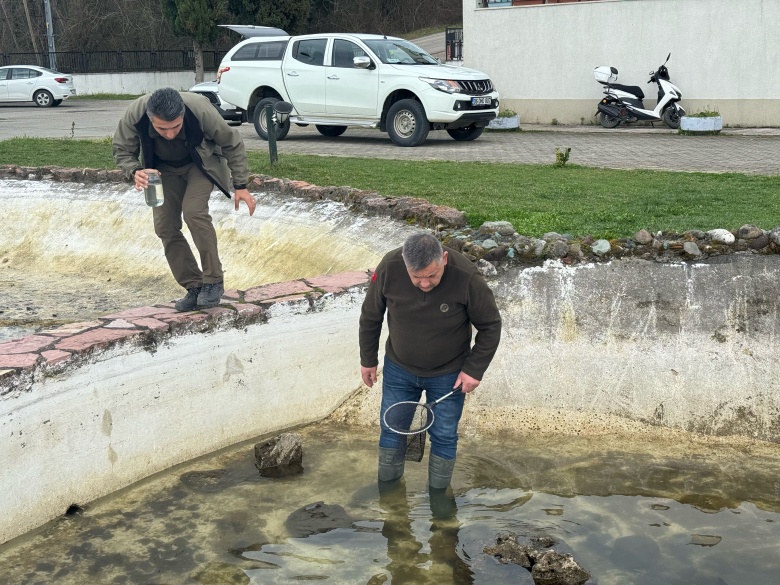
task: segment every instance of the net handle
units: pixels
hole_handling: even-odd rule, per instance
[[[422,405],[428,412],[429,417],[427,426],[414,431],[402,431],[397,429],[392,425],[388,424],[387,417],[387,412],[399,404],[410,404],[412,403],[405,402],[397,403],[389,408],[383,415],[383,420],[388,429],[395,433],[408,436],[418,434],[427,431],[433,424],[435,416],[432,407],[454,394],[460,388],[456,388],[433,402]]]
[[[456,388],[451,391],[440,398],[433,402],[428,404],[429,407],[432,407],[449,397],[456,392],[460,390],[460,388]]]

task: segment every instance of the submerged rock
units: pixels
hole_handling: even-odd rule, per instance
[[[584,585],[591,577],[590,573],[579,565],[570,554],[559,553],[553,550],[538,551],[536,547],[549,548],[558,543],[553,538],[546,536],[537,536],[529,539],[531,544],[522,544],[516,534],[511,533],[497,536],[495,547],[485,547],[484,552],[497,558],[499,562],[506,564],[510,563],[522,566],[529,570],[535,585]]]
[[[194,471],[185,473],[180,476],[180,480],[183,484],[194,492],[207,493],[213,493],[223,491],[236,485],[241,481],[231,474],[225,469],[211,469],[213,470]]]
[[[590,574],[576,563],[571,555],[558,553],[554,551],[548,551],[539,555],[531,570],[531,575],[536,585],[582,585],[590,578]]]
[[[355,520],[339,505],[328,505],[321,501],[305,506],[291,513],[285,522],[285,526],[293,538],[301,538],[319,533],[324,533],[337,528],[350,528]]]
[[[300,435],[293,433],[285,433],[263,443],[255,444],[255,464],[263,477],[279,477],[297,474],[303,471],[302,461],[303,455]]]

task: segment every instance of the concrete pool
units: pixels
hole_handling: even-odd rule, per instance
[[[9,311],[38,312],[45,319],[26,340],[6,341],[0,395],[0,461],[5,472],[0,480],[0,543],[15,538],[63,514],[73,504],[84,505],[171,467],[255,437],[323,420],[343,404],[342,422],[374,421],[379,392],[360,388],[356,337],[357,317],[371,266],[415,227],[383,218],[356,215],[339,204],[262,195],[255,219],[231,212],[215,214],[234,294],[221,309],[182,320],[171,315],[168,302],[179,293],[166,283],[167,271],[140,198],[125,187],[66,185],[48,182],[0,180],[5,197],[2,254]],[[564,437],[621,436],[679,443],[690,432],[705,444],[747,446],[775,454],[780,434],[777,357],[778,301],[773,293],[779,274],[776,257],[743,254],[706,262],[658,263],[631,259],[570,267],[557,262],[502,272],[490,281],[505,320],[502,346],[479,391],[469,400],[463,422],[465,436],[503,432],[515,437],[546,435]],[[51,297],[38,295],[30,280],[50,283]],[[10,327],[35,321],[20,316]],[[80,285],[62,292],[71,277]],[[75,292],[87,290],[83,302]]]

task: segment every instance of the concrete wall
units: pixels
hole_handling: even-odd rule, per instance
[[[548,123],[554,118],[564,124],[595,123],[594,111],[603,91],[591,73],[596,66],[609,65],[619,68],[619,83],[641,86],[647,96],[646,105],[656,104],[656,84],[647,84],[648,72],[657,68],[672,53],[668,66],[672,82],[682,90],[682,105],[691,113],[705,109],[718,109],[724,117],[724,124],[753,126],[780,125],[780,77],[774,73],[780,70],[780,36],[775,33],[780,17],[780,0],[614,0],[499,8],[478,8],[476,0],[464,0],[464,64],[489,73],[500,93],[502,106],[518,111],[522,121]]]
[[[780,270],[776,257],[742,254],[700,264],[663,264],[636,259],[575,267],[554,264],[506,272],[492,282],[505,322],[500,349],[479,390],[469,397],[462,427],[464,433],[501,430],[517,433],[582,434],[667,432],[671,440],[681,440],[677,431],[691,431],[707,435],[780,441],[780,369],[777,364],[780,302],[774,294]],[[338,418],[352,424],[375,424],[380,387],[359,390],[357,323],[367,275],[360,285],[318,299],[277,302],[268,310],[268,322],[245,325],[229,322],[197,332],[182,331],[152,346],[142,338],[106,350],[92,349],[66,367],[49,373],[45,365],[5,382],[0,399],[0,467],[0,543],[63,513],[73,503],[82,504],[175,464],[255,436],[324,418],[351,395]]]
[[[73,74],[77,95],[112,94],[144,94],[162,87],[172,87],[178,90],[186,90],[195,85],[195,72],[149,72],[127,73],[79,74]],[[216,72],[204,72],[204,81],[210,81],[216,79]]]
[[[306,299],[276,305],[269,310],[267,322],[170,337],[156,347],[135,340],[91,358],[51,376],[40,370],[30,385],[24,379],[0,396],[0,469],[0,544],[64,513],[72,503],[81,505],[171,466],[258,435],[320,420],[357,388],[360,381],[356,331],[361,295],[348,293],[326,296],[311,304]]]

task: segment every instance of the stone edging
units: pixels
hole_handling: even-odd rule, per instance
[[[272,192],[297,196],[311,200],[330,200],[343,203],[351,209],[371,215],[385,215],[396,220],[411,221],[426,228],[458,228],[466,225],[465,213],[449,207],[434,205],[423,199],[407,197],[383,196],[374,191],[367,191],[349,187],[320,187],[301,181],[276,178],[265,175],[253,175],[247,187],[252,192]],[[22,167],[15,165],[0,165],[0,179],[49,180],[59,182],[106,183],[128,183],[121,170],[72,169],[53,166],[35,167]]]
[[[218,307],[190,312],[177,312],[170,303],[124,310],[89,321],[68,324],[0,344],[0,397],[29,390],[34,382],[51,375],[84,365],[98,359],[101,354],[128,344],[140,349],[154,353],[159,346],[174,336],[243,327],[268,321],[271,307],[279,303],[294,303],[299,312],[320,310],[319,301],[328,295],[347,294],[350,288],[366,286],[370,276],[369,272],[357,271],[264,285],[242,291],[232,290],[226,291]]]

